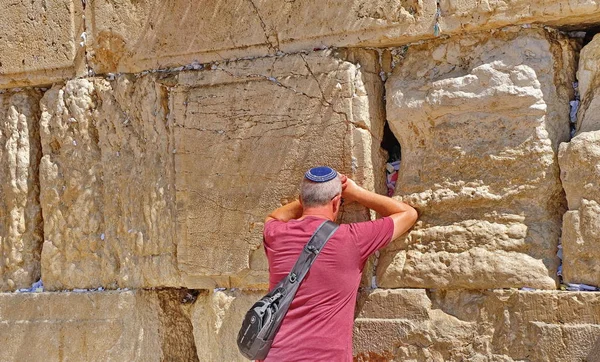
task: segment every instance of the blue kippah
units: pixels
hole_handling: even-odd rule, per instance
[[[305,178],[311,181],[316,182],[326,182],[331,180],[337,177],[337,172],[333,169],[329,167],[325,166],[320,166],[309,169],[305,174]]]

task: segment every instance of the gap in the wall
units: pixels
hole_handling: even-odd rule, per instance
[[[600,25],[599,25],[576,29],[562,29],[568,37],[578,40],[579,45],[576,56],[575,72],[577,73],[579,65],[579,61],[580,51],[593,40],[596,35],[600,33]],[[575,136],[578,126],[578,113],[581,101],[579,91],[578,79],[576,77],[573,86],[573,91],[574,89],[573,99],[569,101],[570,111],[569,115],[570,135],[569,141]],[[562,290],[577,291],[586,290],[584,283],[580,286],[576,284],[574,285],[564,283],[562,274],[563,262],[563,255],[562,240],[559,239],[557,255],[559,259],[559,264],[557,274],[561,291]],[[585,289],[580,289],[582,285]]]
[[[384,126],[384,131],[382,141],[380,145],[387,153],[388,157],[386,161],[386,183],[388,187],[388,196],[393,196],[394,191],[401,159],[401,145],[391,130],[387,121]]]
[[[580,97],[578,84],[578,80],[576,78],[573,87],[573,99],[570,100],[569,105],[569,119],[570,133],[569,140],[573,138],[576,134],[578,125],[577,123],[579,106],[580,106]],[[600,34],[600,26],[591,26],[585,28],[564,30],[569,37],[579,40],[580,46],[578,52],[584,47],[591,42],[595,35]],[[579,54],[577,54],[575,67],[578,67],[579,59]]]
[[[583,46],[587,45],[588,43],[592,41],[593,37],[597,34],[600,33],[600,26],[596,26],[583,30],[586,34],[584,38],[583,39]]]
[[[386,119],[382,140],[379,146],[384,150],[385,150],[388,156],[386,161],[385,168],[387,195],[391,197],[395,192],[395,188],[399,170],[401,158],[401,147],[399,142],[391,130]],[[373,260],[373,274],[371,282],[371,288],[374,289],[378,287],[376,277],[377,271],[377,267],[379,260],[379,251],[377,251]]]

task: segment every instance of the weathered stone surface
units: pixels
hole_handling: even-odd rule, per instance
[[[174,170],[169,126],[167,122],[168,98],[166,88],[149,76],[140,78],[122,76],[112,83],[99,79],[79,79],[55,86],[45,94],[42,103],[41,136],[43,152],[40,169],[41,198],[44,220],[44,243],[42,255],[42,273],[44,283],[48,289],[95,288],[179,286],[180,281],[176,258]]]
[[[535,292],[525,292],[510,290],[484,291],[428,291],[421,289],[404,289],[386,290],[378,289],[361,295],[358,304],[354,332],[354,348],[355,360],[362,361],[532,361],[549,361],[564,362],[592,360],[596,342],[600,337],[600,293],[543,291]],[[198,356],[201,361],[244,361],[238,352],[235,341],[243,316],[253,303],[265,293],[261,291],[226,290],[201,294],[194,305],[191,315]]]
[[[586,362],[600,362],[600,336],[596,341],[596,342],[592,348],[592,349],[588,355]]]
[[[38,172],[41,149],[39,138],[39,108],[40,92],[32,90],[0,93],[0,287],[0,291],[12,291],[22,288],[28,288],[40,278],[40,256],[42,241],[42,217],[39,201],[39,181]]]
[[[597,60],[600,59],[600,35],[596,35],[591,42],[582,48],[577,73],[577,77],[579,84],[580,97],[581,101],[578,113],[577,133],[600,130],[600,62]]]
[[[86,11],[86,20],[90,35],[91,66],[98,72],[136,72],[141,70],[188,64],[194,61],[207,62],[242,57],[273,54],[279,51],[290,52],[324,46],[393,46],[433,38],[437,7],[435,1],[399,0],[355,0],[351,1],[331,0],[324,3],[318,0],[281,2],[272,0],[185,1],[181,0],[149,1],[98,0],[90,3]],[[442,34],[456,34],[497,28],[512,24],[522,24],[536,22],[554,25],[575,25],[580,27],[587,23],[600,22],[600,1],[593,0],[579,1],[564,0],[550,2],[543,0],[521,0],[508,3],[502,1],[446,0],[440,2],[441,15],[438,20]],[[171,24],[179,24],[175,29]]]
[[[285,202],[297,198],[299,182],[307,168],[313,165],[327,164],[353,177],[366,188],[375,189],[375,180],[384,180],[384,175],[374,173],[374,164],[379,171],[382,163],[379,145],[383,130],[382,88],[376,67],[376,53],[334,54],[321,52],[234,62],[211,71],[179,73],[176,87],[172,89],[171,112],[174,131],[178,218],[178,259],[186,287],[201,288],[240,286],[265,288],[268,281],[266,259],[261,245],[263,221],[268,213]],[[364,220],[369,217],[363,209],[344,212],[344,220]],[[344,57],[360,61],[362,66],[340,59]]]
[[[600,130],[598,131],[581,133],[575,137],[568,143],[561,144],[559,151],[559,160],[561,171],[561,178],[568,202],[569,210],[563,217],[563,232],[562,236],[563,254],[563,277],[566,282],[590,284],[600,286],[600,167]]]
[[[376,290],[363,298],[355,323],[354,340],[356,361],[382,360],[421,361],[575,361],[594,360],[594,345],[600,337],[600,293],[548,292],[489,291],[436,291],[427,293],[423,290],[408,290],[399,289],[388,291]],[[382,303],[392,308],[379,308]]]
[[[0,0],[0,72],[0,88],[46,84],[75,76],[84,72],[84,47],[80,46],[80,35],[83,31],[82,11],[82,1],[66,0],[50,1],[42,0],[35,0],[24,2],[8,0]]]
[[[556,248],[560,232],[560,219],[564,209],[564,200],[556,159],[558,143],[568,138],[568,101],[572,95],[569,91],[574,74],[574,53],[570,43],[558,34],[540,29],[509,28],[494,34],[477,34],[411,46],[401,58],[387,84],[387,115],[390,126],[402,146],[402,161],[396,194],[420,210],[420,220],[411,233],[393,243],[382,254],[378,268],[379,286],[386,287],[462,288],[468,289],[527,286],[544,289],[555,289]]]
[[[0,361],[146,361],[197,361],[192,333],[192,326],[187,315],[180,302],[181,295],[180,291],[140,292],[46,293],[0,294],[0,343],[4,346],[0,350]]]
[[[248,361],[239,353],[236,343],[237,335],[245,314],[252,305],[267,292],[265,291],[255,291],[227,290],[201,294],[196,301],[191,312],[191,317],[198,358],[201,361]]]

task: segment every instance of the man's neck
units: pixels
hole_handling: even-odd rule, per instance
[[[316,207],[304,209],[302,214],[303,215],[299,218],[302,219],[308,216],[312,216],[330,220],[334,222],[334,216],[332,211],[329,207],[325,206],[326,207]]]

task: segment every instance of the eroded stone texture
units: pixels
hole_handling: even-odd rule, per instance
[[[510,28],[494,34],[477,34],[411,46],[401,58],[387,84],[387,115],[390,126],[402,146],[402,161],[396,194],[420,210],[420,220],[411,232],[388,247],[379,262],[378,281],[382,287],[465,288],[528,287],[555,289],[556,251],[564,202],[555,153],[559,142],[568,139],[568,101],[572,95],[569,91],[574,74],[574,53],[570,43],[558,34],[539,29]]]
[[[180,291],[142,291],[136,292],[48,293],[0,294],[0,343],[4,346],[0,350],[0,360],[8,361],[197,361],[192,334],[192,326],[180,301],[181,295]]]
[[[600,337],[600,293],[543,291],[529,292],[510,290],[482,291],[428,291],[421,289],[401,289],[389,290],[377,289],[360,295],[354,327],[354,353],[356,361],[433,361],[437,362],[464,361],[549,361],[564,362],[593,360],[595,344]],[[243,361],[235,342],[243,317],[252,304],[265,293],[261,291],[226,290],[201,294],[193,306],[191,315],[198,356],[201,361]]]
[[[577,76],[581,100],[578,115],[577,133],[600,130],[600,62],[597,60],[600,59],[600,35],[596,35],[591,42],[582,48],[577,72]]]
[[[156,1],[94,0],[86,7],[86,22],[90,37],[88,50],[91,66],[98,72],[132,72],[187,64],[197,61],[202,63],[242,57],[275,54],[279,51],[290,52],[324,46],[395,46],[435,37],[434,26],[436,19],[437,6],[435,1],[405,0],[328,0],[293,1],[263,0],[191,1],[180,0]],[[442,34],[457,34],[502,27],[511,24],[522,24],[535,22],[553,25],[575,25],[579,27],[600,21],[600,0],[571,1],[522,0],[516,1],[442,0],[440,4],[441,17],[437,18]]]
[[[201,294],[196,301],[191,312],[191,318],[199,361],[248,361],[245,357],[239,353],[236,343],[237,336],[243,319],[249,308],[267,292],[265,291],[256,291],[226,290]]]
[[[595,360],[594,345],[600,337],[600,293],[553,292],[485,291],[434,291],[397,289],[393,290],[375,290],[369,295],[363,296],[359,306],[354,333],[354,351],[357,361],[383,360],[420,361],[550,361],[562,362]]]
[[[381,100],[382,88],[376,69],[376,56],[372,52],[335,54],[324,52],[239,61],[210,71],[180,73],[172,94],[171,112],[174,131],[178,218],[178,258],[184,277],[184,285],[191,288],[212,288],[216,286],[244,286],[265,288],[268,279],[266,260],[262,246],[262,229],[264,219],[269,212],[286,202],[297,198],[299,182],[307,168],[315,165],[326,164],[354,177],[358,183],[369,189],[376,189],[375,180],[383,180],[385,176],[373,172],[375,164],[380,171],[382,163],[379,145],[383,130],[383,121]],[[362,207],[344,211],[344,220],[366,220],[369,216]],[[362,66],[340,59],[342,56],[360,61]]]
[[[0,63],[0,88],[46,84],[75,76],[84,72],[84,48],[78,44],[83,40],[80,36],[83,32],[82,9],[82,2],[77,0],[66,0],[50,1],[42,0],[22,1],[0,0]]]
[[[22,288],[28,288],[40,278],[40,257],[43,234],[42,229],[42,217],[39,202],[39,181],[38,172],[41,149],[39,137],[39,101],[42,93],[34,90],[0,93],[0,291],[12,291]]]
[[[563,256],[563,277],[566,282],[590,284],[600,286],[600,166],[600,130],[598,131],[581,133],[575,137],[568,143],[561,144],[559,151],[559,160],[561,171],[561,179],[566,193],[569,209],[563,217],[563,232],[562,236]]]
[[[40,165],[41,197],[44,219],[44,243],[42,255],[42,274],[47,289],[96,288],[178,286],[180,282],[176,259],[174,171],[169,127],[166,122],[168,110],[168,96],[165,88],[152,77],[135,78],[122,76],[112,83],[99,79],[79,79],[55,86],[45,94],[42,103],[41,136],[44,155]]]

